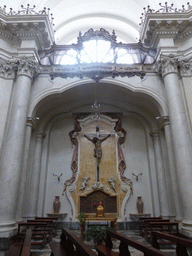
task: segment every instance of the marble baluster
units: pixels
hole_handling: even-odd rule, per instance
[[[33,217],[37,216],[38,197],[39,193],[40,175],[41,167],[42,149],[43,143],[43,139],[45,135],[44,133],[38,132],[36,136],[36,141],[34,157],[34,161],[32,173],[31,178],[30,190],[29,203],[29,210],[30,216],[28,217]]]
[[[169,111],[170,123],[171,127],[176,165],[179,187],[179,191],[181,199],[180,204],[183,210],[183,230],[187,232],[186,235],[192,235],[192,216],[191,212],[192,206],[192,154],[192,141],[186,114],[186,112],[183,100],[182,91],[181,91],[178,73],[178,58],[171,56],[162,56],[159,62],[161,73],[164,79],[165,87],[167,95]]]
[[[34,60],[30,60],[24,57],[17,60],[13,62],[14,67],[16,67],[17,74],[17,78],[14,85],[10,110],[9,117],[7,124],[5,138],[5,142],[3,146],[1,163],[0,170],[0,226],[1,236],[9,236],[14,232],[15,228],[15,219],[20,181],[20,173],[22,166],[22,158],[23,154],[24,138],[26,126],[28,106],[29,105],[32,79],[35,72],[34,67],[38,67]]]
[[[163,163],[163,159],[161,149],[160,139],[160,135],[159,131],[153,131],[149,134],[153,137],[154,146],[155,158],[156,170],[158,182],[158,188],[160,204],[160,214],[165,217],[169,216],[168,203],[166,189],[164,168]]]

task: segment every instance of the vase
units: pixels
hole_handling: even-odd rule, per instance
[[[139,196],[138,195],[137,202],[137,209],[139,214],[143,213],[143,202],[141,198],[143,197]]]
[[[96,217],[104,217],[104,206],[103,208],[101,201],[97,207],[96,212]]]
[[[59,196],[55,196],[55,201],[54,199],[53,206],[54,212],[55,214],[59,213],[60,205],[60,203]]]

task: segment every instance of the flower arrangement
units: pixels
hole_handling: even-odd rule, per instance
[[[82,212],[83,213],[80,213],[78,217],[79,220],[79,224],[83,226],[87,225],[86,224],[86,214]]]
[[[94,207],[98,207],[100,205],[104,206],[103,205],[103,203],[101,202],[94,202],[93,206],[94,204]]]

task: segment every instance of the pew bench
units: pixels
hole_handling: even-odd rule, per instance
[[[127,237],[127,236],[117,233],[119,232],[108,230],[107,233],[106,244],[104,245],[96,245],[95,247],[98,253],[98,256],[113,256],[122,255],[131,256],[131,254],[129,250],[129,246],[130,246],[144,253],[145,256],[168,256],[168,254],[161,251],[155,248],[150,247],[145,245],[144,244],[133,239]],[[113,246],[112,239],[110,238],[114,238],[120,241],[119,252],[116,252],[112,251]]]
[[[143,236],[144,236],[145,232],[144,230],[146,225],[145,220],[157,221],[161,219],[162,219],[161,215],[160,217],[139,217],[139,227],[140,235]]]
[[[30,229],[29,228],[26,232],[26,234],[23,242],[21,242],[17,243],[17,242],[11,245],[7,253],[6,252],[6,256],[33,256],[31,255],[35,256],[37,254],[35,253],[31,253],[31,241],[32,233]]]
[[[63,228],[62,231],[60,242],[51,241],[50,244],[49,242],[52,251],[51,255],[54,256],[70,256],[74,255],[83,256],[97,256],[97,254],[89,247],[68,228]]]
[[[144,236],[147,241],[148,241],[149,234],[151,234],[151,227],[150,223],[170,222],[170,219],[146,219],[144,220],[143,229],[143,238]]]
[[[146,231],[145,237],[146,241],[150,242],[151,244],[152,235],[152,231],[158,231],[167,233],[175,235],[179,235],[179,222],[148,222],[149,226],[147,230]]]
[[[49,243],[52,253],[51,251],[51,256],[66,256],[66,254],[63,248],[60,243],[61,242],[57,242],[53,240]]]
[[[48,242],[52,240],[53,233],[55,233],[55,223],[54,225],[53,220],[41,220],[37,219],[39,220],[27,220],[27,223],[45,223],[46,225],[45,229],[44,227],[41,227],[35,226],[33,230],[34,232],[34,229],[38,229],[39,231],[40,232],[45,230],[46,234],[47,234],[47,238]]]
[[[38,246],[41,250],[48,242],[48,236],[46,230],[47,223],[43,223],[37,222],[39,223],[34,222],[30,223],[24,222],[19,222],[18,225],[18,229],[17,238],[21,240],[25,236],[28,229],[31,229],[31,245],[36,246]]]
[[[59,217],[35,217],[35,222],[36,220],[39,221],[48,221],[52,220],[53,221],[52,224],[52,229],[53,227],[52,234],[53,236],[57,236],[57,231],[58,221]]]
[[[162,244],[162,240],[167,240],[171,242],[171,243],[176,245],[176,255],[179,256],[186,256],[190,255],[187,252],[187,248],[192,248],[192,240],[182,237],[180,234],[176,236],[161,232],[157,231],[153,231],[152,234],[152,246],[155,248],[159,249]],[[160,239],[161,241],[157,241]]]

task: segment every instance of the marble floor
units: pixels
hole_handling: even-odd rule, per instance
[[[126,235],[131,238],[143,243],[149,245],[145,240],[144,238],[139,235],[139,231],[137,230],[118,230],[118,232]],[[31,250],[37,253],[37,256],[50,256],[51,252],[49,245],[48,243],[46,246],[46,247],[41,250],[37,249],[33,249]],[[144,254],[131,247],[129,247],[129,251],[130,249],[131,256],[143,256]],[[176,254],[174,249],[162,249],[162,251],[166,252],[171,256],[175,256]],[[115,251],[118,251],[119,242],[117,239],[114,243],[113,241]],[[85,243],[93,249],[94,249],[94,245],[92,241],[89,242],[85,241],[84,241]],[[78,230],[74,230],[74,231],[79,238],[80,236],[80,231]],[[60,234],[58,234],[58,236],[53,239],[56,241],[60,241]],[[6,256],[6,253],[1,251],[0,254],[0,256]]]

